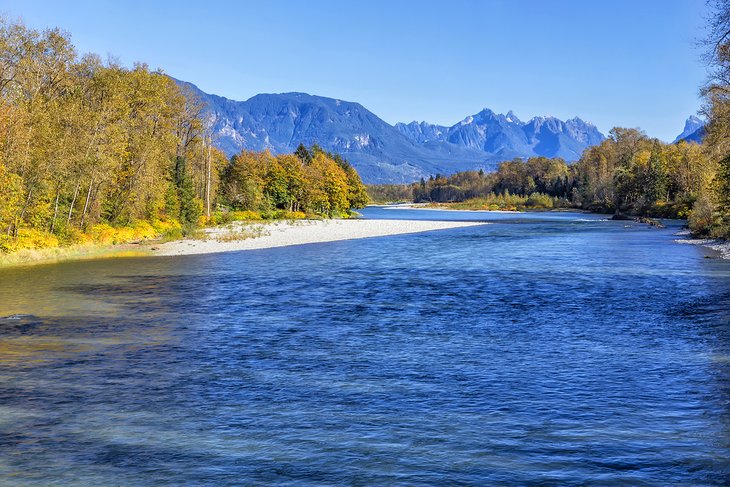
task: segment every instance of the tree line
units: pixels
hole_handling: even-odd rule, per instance
[[[294,153],[275,156],[266,151],[260,152],[243,151],[233,156],[221,174],[221,200],[232,209],[265,213],[275,210],[288,212],[311,213],[333,217],[349,215],[352,208],[363,208],[369,201],[365,188],[356,170],[339,155],[325,151],[316,144],[310,149],[301,144]]]
[[[56,28],[39,31],[0,17],[0,251],[77,242],[121,227],[133,227],[146,236],[171,229],[190,227],[213,219],[217,212],[231,208],[260,212],[284,209],[334,217],[366,203],[365,193],[356,171],[340,157],[317,149],[300,148],[297,155],[277,156],[244,152],[229,159],[214,146],[202,104],[190,93],[183,90],[169,77],[142,64],[135,64],[131,69],[93,54],[79,56],[66,33]]]
[[[686,218],[696,205],[703,205],[708,195],[713,194],[718,168],[701,145],[682,141],[676,144],[668,144],[648,137],[637,129],[614,128],[601,144],[586,149],[578,162],[569,165],[561,158],[534,157],[526,160],[516,159],[501,163],[496,171],[487,173],[482,170],[461,172],[448,176],[437,175],[401,188],[400,193],[391,186],[369,187],[374,199],[396,194],[420,202],[456,203],[469,202],[474,206],[495,209],[521,207],[575,207],[599,212],[679,218]]]
[[[720,0],[709,0],[712,14],[709,20],[705,59],[709,69],[709,79],[701,91],[705,101],[702,111],[708,121],[703,144],[683,142],[668,144],[649,137],[638,129],[614,128],[607,139],[597,146],[589,147],[575,164],[569,165],[563,160],[540,157],[503,162],[495,172],[467,171],[448,176],[436,175],[409,185],[370,186],[368,190],[374,201],[412,200],[418,202],[454,203],[459,207],[495,209],[501,208],[514,209],[525,207],[550,208],[559,206],[579,208],[606,213],[622,213],[641,216],[688,218],[690,228],[697,235],[730,238],[730,3]]]

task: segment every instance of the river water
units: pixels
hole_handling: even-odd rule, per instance
[[[409,235],[200,256],[105,259],[0,270],[0,485],[143,485],[268,484],[291,485],[451,485],[526,484],[727,485],[730,474],[730,265],[704,248],[673,243],[678,223],[664,230],[577,213],[510,214],[367,208],[365,218],[488,220],[489,225]]]

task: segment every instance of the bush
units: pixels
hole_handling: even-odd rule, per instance
[[[47,232],[27,228],[25,229],[20,229],[17,237],[8,236],[4,234],[0,236],[0,252],[5,253],[12,253],[20,250],[50,248],[54,248],[59,246],[59,241],[56,236]]]
[[[57,228],[56,233],[58,239],[61,246],[66,246],[89,243],[91,242],[91,238],[80,230],[74,227],[64,225]]]
[[[304,212],[296,211],[280,210],[274,211],[274,218],[276,219],[297,220],[306,218],[306,214]]]
[[[150,223],[157,235],[163,235],[168,232],[182,229],[181,228],[181,224],[176,220],[154,220]]]
[[[114,245],[124,243],[155,238],[160,234],[165,233],[171,229],[180,229],[180,224],[176,222],[164,222],[158,221],[151,223],[144,221],[139,221],[129,226],[119,227],[114,227],[105,223],[95,225],[90,228],[89,234],[93,242],[106,245],[110,244]]]
[[[184,236],[182,227],[171,227],[165,231],[160,235],[160,239],[164,242],[179,240],[183,239]]]
[[[707,195],[702,195],[695,202],[689,215],[688,223],[689,227],[693,234],[700,236],[705,236],[710,235],[715,219],[714,215],[715,211],[715,205]]]
[[[545,194],[539,193],[531,193],[525,203],[525,207],[540,208],[553,208],[553,198]]]
[[[230,218],[228,221],[243,221],[260,220],[266,218],[260,213],[255,211],[247,210],[241,211],[233,211],[229,212]]]

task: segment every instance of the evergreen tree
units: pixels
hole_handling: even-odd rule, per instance
[[[308,150],[304,144],[300,143],[294,153],[297,157],[301,160],[302,164],[308,165],[312,160],[312,153]]]

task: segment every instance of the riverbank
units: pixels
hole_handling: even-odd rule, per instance
[[[724,259],[730,259],[730,241],[719,239],[712,239],[692,238],[690,231],[684,231],[677,234],[680,238],[676,239],[675,242],[680,244],[697,245],[705,247],[717,252],[719,258]]]
[[[22,250],[8,254],[0,254],[0,268],[7,267],[56,263],[64,261],[127,257],[135,257],[147,255],[151,253],[149,246],[139,243],[115,244],[96,244],[74,245],[66,247],[60,247]]]
[[[268,248],[417,233],[486,224],[482,222],[425,221],[345,219],[347,220],[282,220],[267,222],[233,222],[227,225],[201,229],[194,238],[190,238],[165,242],[151,240],[113,245],[96,244],[76,245],[67,247],[24,250],[0,256],[0,268],[5,267],[58,263],[64,261],[110,258],[135,257],[155,255],[166,256],[203,254]]]
[[[223,227],[204,229],[200,238],[169,242],[154,246],[150,249],[154,255],[167,256],[202,254],[246,250],[251,250],[308,244],[417,233],[455,228],[484,225],[483,222],[429,221],[389,220],[346,219],[348,220],[302,220],[291,222],[282,221],[265,224],[233,223]]]
[[[513,213],[542,212],[570,212],[592,214],[597,214],[597,213],[582,209],[557,208],[549,209],[527,209],[519,211],[502,210],[470,209],[456,208],[449,204],[419,203],[395,203],[391,204],[385,204],[373,205],[384,209],[403,210],[420,210],[449,211],[489,213]],[[684,230],[676,235],[681,238],[675,240],[676,243],[702,246],[716,252],[718,258],[730,260],[730,241],[721,239],[716,239],[694,238],[688,230]],[[625,220],[648,225],[657,228],[664,228],[660,218],[653,218],[626,216],[621,218],[612,218],[615,220]],[[611,215],[605,214],[610,219]]]

